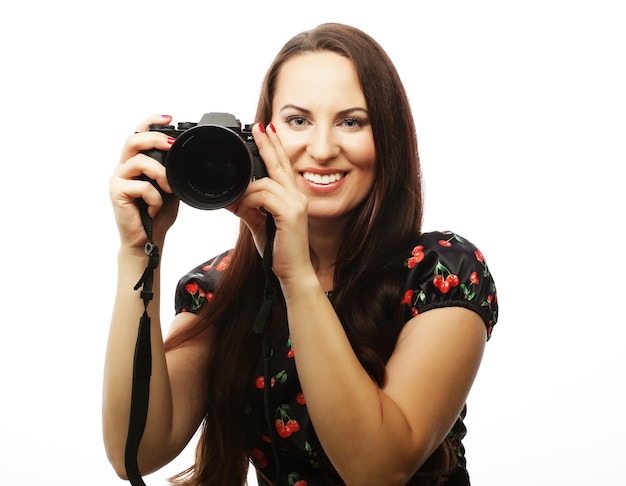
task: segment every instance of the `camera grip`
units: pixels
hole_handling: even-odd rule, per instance
[[[157,149],[149,149],[151,150],[141,151],[141,153],[150,157],[154,159],[162,165],[165,165],[165,159],[167,155],[167,152]],[[147,181],[151,183],[159,192],[163,198],[174,196],[163,191],[156,181],[150,178],[144,174],[142,174],[136,178],[138,180]]]
[[[156,149],[149,149],[151,150],[142,151],[141,153],[150,157],[154,159],[162,165],[165,165],[165,162],[166,152],[162,150]]]

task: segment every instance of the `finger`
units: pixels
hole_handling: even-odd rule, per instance
[[[165,166],[161,164],[151,157],[145,154],[139,153],[124,163],[118,165],[114,171],[114,175],[120,178],[130,180],[141,178],[144,176],[151,180],[156,182],[163,191],[169,193],[173,193],[167,178]]]
[[[278,182],[270,178],[265,178],[251,182],[245,194],[240,200],[239,205],[236,209],[237,216],[249,223],[248,216],[254,221],[259,213],[263,215],[270,213],[279,219],[293,220],[303,206],[306,211],[306,198],[299,192],[295,192],[290,189],[286,188]]]
[[[261,253],[265,243],[265,232],[266,226],[265,222],[267,215],[258,208],[249,206],[243,198],[225,208],[236,216],[245,224],[252,234],[259,252]]]
[[[120,163],[124,163],[128,159],[140,151],[155,148],[162,150],[167,150],[168,146],[173,143],[173,139],[167,144],[167,137],[155,135],[158,132],[148,132],[151,125],[168,125],[172,120],[172,116],[168,115],[159,115],[153,114],[140,123],[136,128],[135,134],[128,137],[124,146],[120,159]]]
[[[155,217],[165,202],[159,191],[148,181],[134,179],[130,180],[119,178],[114,176],[111,181],[110,186],[110,197],[113,202],[121,207],[129,205],[135,206],[137,200],[141,199],[148,205],[148,212],[151,217]]]
[[[160,207],[163,203],[163,199],[159,191],[148,181],[140,180],[137,179],[133,180],[119,179],[112,182],[111,189],[114,197],[120,200],[127,201],[134,201],[138,199],[142,199],[150,206]]]
[[[141,152],[153,149],[164,151],[168,151],[171,145],[174,143],[175,139],[163,133],[154,131],[150,131],[148,132],[140,132],[129,136],[127,139],[120,156],[120,163],[123,164],[128,160]]]
[[[281,142],[271,122],[264,131],[262,125],[257,123],[254,127],[252,131],[256,145],[268,171],[268,173],[272,179],[278,180],[286,174],[291,175],[291,164],[289,158],[285,152]]]
[[[280,165],[280,161],[277,156],[276,150],[273,143],[269,138],[269,134],[268,133],[269,127],[265,128],[261,123],[258,123],[253,126],[252,131],[255,143],[264,162],[268,170],[272,169]]]
[[[278,159],[279,167],[283,169],[291,169],[291,164],[290,159],[286,153],[274,126],[271,122],[266,131],[267,136],[271,143],[276,153],[277,159]]]
[[[140,123],[136,128],[136,132],[143,132],[148,131],[150,125],[157,125],[159,124],[166,125],[170,124],[172,120],[172,116],[168,115],[161,115],[153,114]]]

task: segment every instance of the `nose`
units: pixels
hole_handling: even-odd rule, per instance
[[[307,144],[307,154],[314,159],[320,162],[331,160],[339,155],[340,151],[340,147],[335,138],[331,128],[317,126],[310,134],[310,138]]]

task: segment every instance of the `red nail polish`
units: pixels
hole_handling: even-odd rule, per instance
[[[269,122],[271,123],[267,126],[271,129],[272,132],[276,133],[276,130],[273,124],[274,123]]]
[[[171,117],[173,116],[164,114],[160,116],[164,117],[162,118],[173,118]]]
[[[265,133],[265,128],[263,124],[264,123],[259,122],[258,124],[259,126],[259,130],[260,128],[261,133]]]
[[[170,145],[172,145],[175,141],[176,139],[172,137],[168,137],[167,139],[167,143]]]

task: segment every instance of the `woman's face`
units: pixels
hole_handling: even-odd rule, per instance
[[[324,218],[345,216],[366,198],[374,183],[376,157],[373,136],[366,104],[353,64],[350,60],[333,52],[323,51],[297,55],[283,65],[277,78],[274,97],[272,103],[272,121],[292,165],[297,186],[308,198],[310,218]]]

